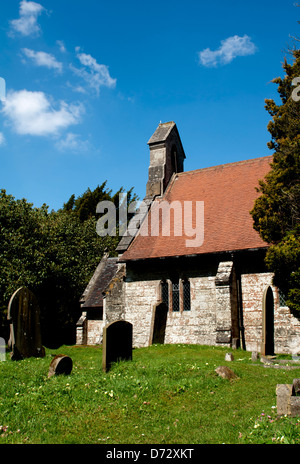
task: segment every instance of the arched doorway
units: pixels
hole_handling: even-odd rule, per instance
[[[150,340],[150,344],[164,344],[166,327],[168,311],[168,308],[166,304],[162,302],[154,306],[153,311],[153,320],[152,324]]]
[[[269,285],[269,287],[265,289],[263,296],[262,309],[262,338],[261,355],[274,355],[274,298],[272,289]]]

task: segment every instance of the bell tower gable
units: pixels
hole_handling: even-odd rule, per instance
[[[178,131],[175,123],[173,122],[160,123],[154,134],[153,134],[148,143],[150,150],[150,159],[149,176],[146,191],[146,198],[152,198],[156,196],[162,196],[173,174],[176,173],[183,172],[185,155]]]

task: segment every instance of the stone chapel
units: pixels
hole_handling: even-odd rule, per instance
[[[264,157],[186,172],[184,168],[185,153],[175,122],[160,123],[148,143],[150,150],[150,165],[145,199],[128,229],[137,231],[122,238],[117,248],[118,258],[104,255],[81,299],[82,315],[77,324],[77,344],[90,345],[102,344],[103,327],[114,320],[125,320],[133,324],[133,343],[135,347],[144,347],[155,343],[178,344],[196,344],[237,347],[267,355],[277,353],[300,353],[300,320],[294,316],[285,304],[284,295],[272,283],[273,274],[266,269],[264,259],[268,244],[264,242],[253,228],[253,221],[250,212],[258,195],[258,180],[263,179],[269,170],[272,156]],[[192,233],[196,233],[199,224],[203,230],[199,241],[193,241]],[[196,221],[196,204],[200,205],[201,223]],[[163,217],[169,220],[169,230],[164,231]],[[155,234],[150,227],[151,221],[156,223]],[[162,208],[171,205],[165,216]],[[185,228],[185,220],[190,220],[189,229]]]

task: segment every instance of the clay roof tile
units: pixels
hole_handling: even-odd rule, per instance
[[[142,236],[141,230],[137,235],[120,260],[124,261],[164,257],[190,255],[260,248],[268,246],[260,237],[253,227],[253,221],[250,212],[254,205],[255,200],[259,195],[257,190],[259,179],[263,179],[270,169],[270,164],[272,160],[272,156],[221,165],[178,174],[173,177],[162,199],[170,204],[174,202],[180,202],[183,212],[185,207],[185,202],[192,202],[195,208],[196,202],[204,202],[204,241],[198,246],[187,246],[187,240],[194,238],[184,233],[178,237],[174,233],[174,224],[171,219],[170,236],[163,236],[160,229],[159,236],[154,236],[149,232],[147,236]],[[151,224],[151,214],[154,218],[153,204],[148,215],[148,223]],[[196,213],[194,208],[193,213],[193,227],[196,227]]]

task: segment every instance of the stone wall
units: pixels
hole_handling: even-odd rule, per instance
[[[78,345],[82,345],[86,344],[87,338],[87,315],[86,311],[83,311],[81,316],[76,325],[76,344]]]
[[[149,281],[134,281],[130,282],[126,281],[125,286],[125,313],[126,321],[130,322],[133,326],[133,347],[144,347],[149,345],[152,317],[153,305],[157,303],[159,296],[159,280],[151,280]]]
[[[245,341],[247,351],[254,351],[261,352],[262,330],[262,307],[263,295],[265,288],[272,284],[273,274],[269,273],[250,273],[241,275],[242,300]]]
[[[86,344],[89,345],[97,345],[102,344],[103,329],[104,325],[104,321],[94,320],[88,320],[87,323],[87,339]]]
[[[300,320],[292,315],[288,307],[284,306],[280,306],[278,289],[272,285],[273,273],[249,273],[241,276],[241,281],[243,297],[243,311],[246,347],[247,351],[261,351],[262,329],[262,304],[264,291],[269,285],[272,288],[274,297],[274,331],[275,353],[294,353],[300,352]]]
[[[170,278],[170,274],[175,273],[181,277],[188,277],[190,282],[191,302],[191,311],[168,312],[165,337],[165,343],[169,344],[182,343],[215,345],[216,336],[216,300],[215,281],[216,265],[202,270],[191,267],[186,269],[187,262],[178,262],[176,266],[169,268],[170,263],[165,263],[158,268],[147,269],[134,266],[127,267],[127,275],[124,288],[125,294],[125,319],[133,324],[133,336],[134,346],[140,347],[149,345],[152,327],[154,306],[160,301],[160,285],[162,280]]]
[[[190,279],[190,311],[168,312],[164,341],[167,345],[180,343],[229,346],[236,341],[248,351],[261,352],[263,326],[262,303],[265,289],[271,286],[274,296],[274,340],[276,353],[300,353],[300,320],[291,314],[289,308],[280,306],[278,291],[272,284],[273,275],[265,270],[262,264],[264,259],[259,260],[257,254],[246,253],[237,257],[231,255],[166,259],[160,260],[150,260],[120,265],[119,270],[108,286],[103,302],[104,306],[103,321],[82,317],[82,325],[78,328],[78,339],[85,337],[87,345],[102,343],[103,327],[113,321],[123,319],[133,324],[133,346],[138,347],[146,347],[151,343],[153,332],[155,306],[161,302],[161,282],[166,279],[170,281],[175,274],[180,279]],[[240,333],[245,335],[239,340]]]
[[[215,315],[216,299],[215,287],[214,282],[215,278],[210,276],[203,276],[190,277],[191,302],[191,310],[180,312],[169,312],[167,321],[166,338],[165,342],[173,344],[178,343],[200,344],[209,345],[214,345],[216,337],[216,319]]]
[[[214,278],[207,277],[203,278],[190,278],[191,296],[191,311],[174,312],[170,311],[168,313],[165,337],[165,343],[170,344],[183,343],[215,345],[216,331],[215,303],[216,299],[214,282]],[[152,319],[154,306],[160,301],[160,285],[161,279],[157,280],[132,282],[126,282],[125,287],[126,302],[125,309],[126,320],[133,324],[133,340],[136,347],[148,346],[151,334],[152,326]]]
[[[126,271],[125,265],[120,265],[116,275],[111,281],[106,290],[105,295],[103,300],[104,304],[104,317],[105,325],[118,320],[125,320],[125,301],[124,282]]]

